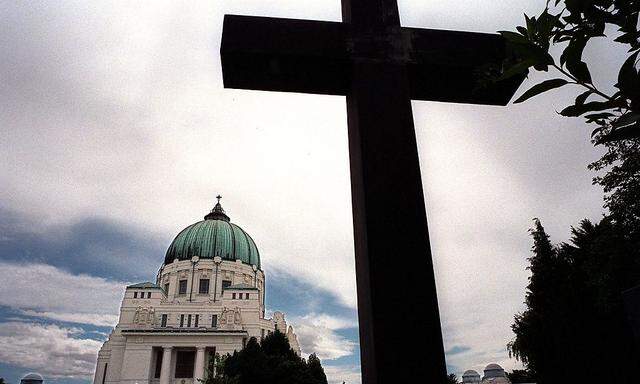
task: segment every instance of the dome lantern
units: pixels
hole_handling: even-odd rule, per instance
[[[222,197],[221,195],[216,195],[217,202],[213,209],[206,215],[204,217],[205,220],[222,220],[228,222],[230,221],[230,219],[226,214],[220,203],[220,201]]]
[[[220,203],[221,196],[217,195],[218,201],[214,208],[202,220],[191,225],[182,230],[175,238],[166,252],[164,264],[169,264],[177,260],[190,260],[196,256],[200,259],[210,259],[215,261],[218,256],[221,260],[240,261],[249,265],[255,265],[260,268],[260,256],[254,240],[239,226],[230,222],[230,218],[226,214]]]

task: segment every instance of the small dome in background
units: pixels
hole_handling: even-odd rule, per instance
[[[483,380],[486,379],[491,378],[506,377],[505,371],[504,370],[500,365],[493,363],[488,365],[487,365],[484,370],[484,375]]]
[[[468,370],[463,373],[462,378],[462,383],[465,384],[473,384],[480,383],[480,375],[477,371],[473,370]]]
[[[42,384],[44,380],[42,376],[40,374],[36,373],[30,373],[26,375],[21,379],[21,384]]]

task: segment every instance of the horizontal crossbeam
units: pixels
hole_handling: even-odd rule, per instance
[[[230,88],[338,95],[346,95],[349,89],[354,62],[377,62],[406,65],[409,81],[411,98],[417,100],[496,105],[506,105],[524,77],[516,77],[484,87],[479,87],[483,69],[491,65],[499,67],[505,56],[505,43],[499,35],[492,34],[398,27],[387,35],[373,34],[369,36],[353,33],[349,24],[345,23],[231,15],[225,15],[221,51],[224,86]]]

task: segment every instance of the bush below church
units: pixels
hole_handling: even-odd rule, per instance
[[[255,337],[250,338],[246,345],[241,351],[237,351],[230,355],[221,356],[216,354],[215,358],[210,359],[206,374],[206,380],[201,380],[203,384],[313,384],[327,384],[327,379],[320,361],[315,354],[310,355],[308,360],[303,359],[294,352],[284,334],[277,330],[267,336],[259,344]]]

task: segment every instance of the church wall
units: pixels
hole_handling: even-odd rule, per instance
[[[93,384],[102,384],[102,371],[104,363],[108,363],[104,384],[139,384],[148,383],[154,372],[154,348],[172,347],[171,377],[175,376],[175,361],[178,348],[212,347],[222,355],[241,349],[250,337],[260,338],[275,330],[277,323],[282,332],[288,332],[283,313],[276,312],[273,319],[264,319],[264,273],[260,270],[254,271],[252,267],[241,262],[222,261],[219,266],[216,287],[215,265],[212,260],[200,260],[193,271],[190,260],[174,262],[163,267],[159,274],[157,284],[162,288],[167,281],[170,285],[168,292],[149,283],[126,287],[120,311],[119,322],[99,353]],[[199,294],[199,282],[201,278],[210,279],[209,294]],[[181,278],[187,280],[187,294],[178,294],[178,282]],[[174,333],[170,331],[180,329],[181,314],[185,316],[183,327],[188,332]],[[222,289],[222,280],[229,280],[230,284],[239,287]],[[166,327],[161,326],[162,314],[167,314]],[[217,318],[216,328],[212,329],[212,318],[215,314]],[[198,315],[198,328],[195,327],[195,315]],[[180,384],[176,380],[171,380],[171,384]],[[188,327],[188,315],[192,316]],[[191,333],[199,328],[202,332]],[[154,378],[150,384],[157,384]],[[233,331],[239,333],[223,333]],[[193,287],[191,283],[193,273]]]
[[[108,365],[106,373],[105,383],[119,383],[121,374],[125,348],[125,338],[121,337],[111,337],[108,343],[108,347],[110,350],[110,356],[108,361]],[[101,384],[100,382],[95,384]]]
[[[98,351],[97,367],[94,375],[93,384],[102,384],[106,379],[106,369],[105,364],[108,364],[111,358],[111,346],[112,344],[109,340],[103,344],[102,348]]]
[[[163,300],[165,300],[165,295],[162,290],[153,288],[131,288],[127,287],[125,291],[120,313],[119,324],[133,324],[135,321],[135,313],[139,307],[154,308],[160,305]],[[134,298],[134,294],[138,295],[143,294],[145,298]],[[147,294],[151,294],[151,298],[147,298]]]
[[[103,382],[103,378],[105,371],[105,364],[109,363],[108,362],[108,359],[101,359],[99,358],[97,363],[93,381],[94,384],[100,384]]]
[[[198,346],[207,347],[216,347],[216,352],[232,353],[234,350],[238,350],[242,348],[242,342],[246,335],[242,334],[231,334],[227,335],[221,334],[208,334],[202,333],[200,334],[193,334],[187,335],[183,334],[163,335],[131,335],[127,337],[128,338],[125,359],[131,356],[135,356],[129,351],[145,350],[149,350],[148,358],[149,362],[149,367],[152,360],[151,351],[151,347],[162,347],[169,345],[175,348],[194,348]]]
[[[233,285],[240,284],[246,284],[252,286],[257,285],[260,291],[260,304],[264,307],[264,298],[263,289],[265,276],[262,270],[253,271],[252,266],[245,264],[240,261],[235,262],[224,260],[219,264],[216,282],[216,266],[212,259],[200,259],[196,265],[195,270],[192,270],[192,263],[188,260],[177,260],[170,264],[164,266],[161,272],[157,283],[160,287],[164,287],[166,283],[169,283],[168,301],[180,300],[181,302],[188,301],[190,296],[193,301],[206,301],[213,300],[214,292],[219,296],[222,294],[222,280],[230,280]],[[199,282],[200,278],[205,278],[210,279],[210,285],[209,294],[199,294]],[[179,280],[187,280],[187,290],[186,294],[178,294],[178,285]],[[192,277],[193,273],[193,287],[191,283]],[[192,288],[194,292],[190,295]],[[257,279],[257,283],[253,281]]]
[[[177,289],[178,283],[178,275],[174,273],[168,273],[163,276],[160,283],[159,281],[158,284],[159,285],[164,288],[165,284],[168,283],[170,288],[167,293],[166,291],[168,301],[172,301],[175,300],[175,293]]]
[[[124,354],[120,383],[125,384],[138,384],[142,381],[147,381],[150,376],[150,369],[152,346],[145,343],[143,338],[133,338],[127,337],[127,342]]]

